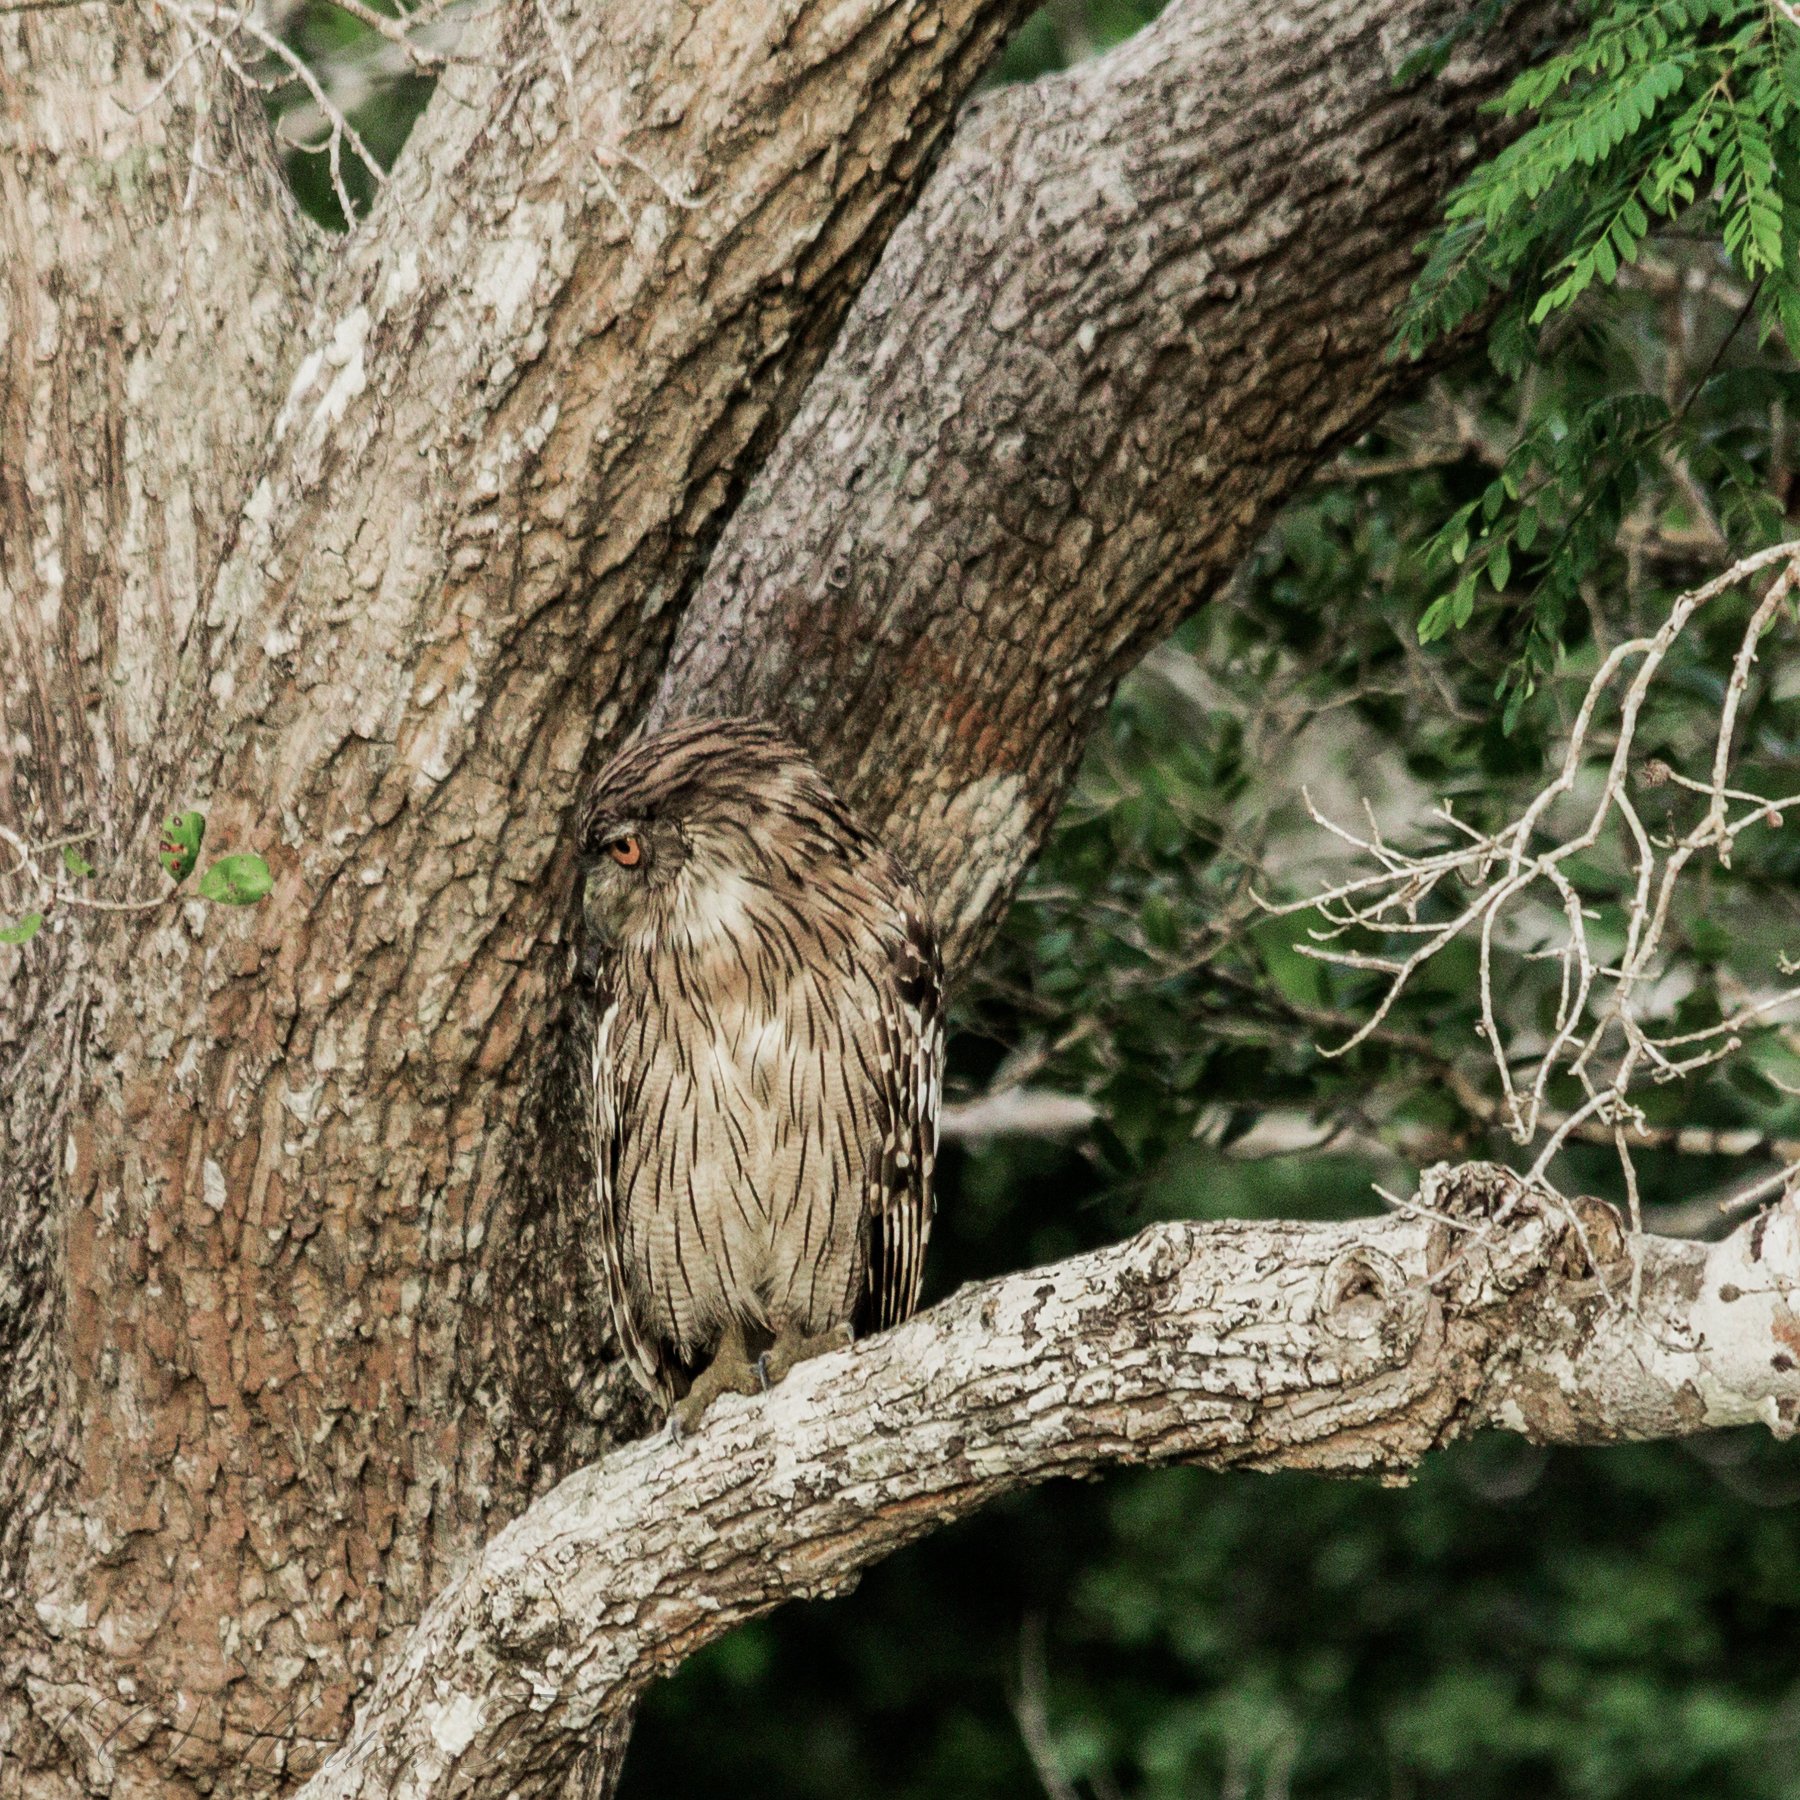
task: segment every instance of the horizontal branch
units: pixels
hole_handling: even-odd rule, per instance
[[[1085,1132],[1100,1115],[1100,1107],[1086,1096],[1014,1085],[964,1101],[946,1103],[941,1110],[939,1125],[942,1142],[980,1143],[1000,1137],[1074,1138]]]
[[[694,1439],[640,1441],[571,1476],[494,1539],[473,1567],[440,1595],[374,1692],[354,1737],[307,1786],[301,1800],[545,1792],[648,1682],[733,1626],[786,1600],[840,1592],[873,1560],[1013,1489],[1114,1466],[1190,1462],[1216,1467],[1404,1475],[1430,1451],[1483,1424],[1570,1444],[1676,1434],[1760,1420],[1785,1434],[1800,1414],[1800,1201],[1790,1200],[1715,1246],[1640,1239],[1641,1302],[1626,1306],[1633,1261],[1611,1210],[1592,1200],[1552,1209],[1492,1165],[1430,1171],[1418,1202],[1397,1217],[1340,1224],[1162,1223],[1113,1248],[967,1289],[903,1328],[800,1368],[767,1398],[722,1400]]]

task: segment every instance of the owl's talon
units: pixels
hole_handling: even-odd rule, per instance
[[[732,1325],[724,1334],[712,1360],[695,1379],[686,1396],[669,1410],[668,1421],[672,1436],[679,1443],[698,1426],[706,1409],[721,1393],[730,1392],[753,1396],[766,1389],[759,1366],[749,1360],[741,1325]]]
[[[782,1330],[773,1346],[758,1358],[757,1366],[766,1388],[779,1382],[799,1363],[849,1346],[853,1340],[852,1328],[846,1323],[841,1323],[809,1337],[798,1326],[790,1325]]]

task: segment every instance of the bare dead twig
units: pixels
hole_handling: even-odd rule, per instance
[[[344,71],[367,59],[369,49],[385,46],[399,69],[432,76],[465,60],[450,43],[427,41],[426,34],[459,27],[472,15],[459,0],[432,0],[390,16],[365,0],[330,0],[379,42],[328,63],[315,63],[288,42],[280,6],[270,11],[266,0],[146,0],[157,13],[173,23],[181,41],[178,52],[152,90],[128,110],[139,114],[162,102],[172,84],[197,60],[209,64],[215,78],[229,79],[262,100],[296,85],[305,92],[307,108],[320,122],[316,137],[296,132],[288,119],[277,117],[276,137],[289,147],[326,158],[333,193],[347,223],[355,221],[358,211],[347,180],[350,160],[360,163],[377,188],[386,183],[387,169],[354,124],[351,115],[367,79],[347,80]],[[199,177],[219,172],[206,162],[204,121],[189,146],[190,178],[186,207],[191,209]],[[122,4],[117,0],[0,0],[0,11],[77,4]]]
[[[1800,1005],[1800,986],[1754,996],[1702,1029],[1673,1033],[1653,1027],[1641,999],[1663,968],[1672,901],[1689,867],[1708,854],[1725,868],[1742,833],[1755,826],[1777,828],[1800,796],[1766,797],[1730,784],[1742,709],[1762,642],[1800,584],[1800,542],[1787,542],[1745,558],[1678,600],[1658,632],[1615,646],[1604,656],[1576,711],[1559,770],[1511,823],[1494,832],[1477,831],[1443,802],[1434,816],[1450,836],[1446,847],[1428,853],[1398,848],[1385,839],[1371,814],[1360,828],[1345,827],[1306,801],[1313,821],[1375,867],[1303,901],[1267,908],[1276,917],[1316,908],[1323,921],[1297,949],[1320,962],[1388,977],[1370,1016],[1324,1054],[1339,1056],[1378,1033],[1415,975],[1452,943],[1471,933],[1478,942],[1479,1029],[1502,1089],[1500,1121],[1519,1144],[1538,1147],[1528,1178],[1548,1191],[1550,1167],[1569,1141],[1611,1141],[1621,1160],[1634,1227],[1641,1222],[1632,1147],[1669,1137],[1647,1122],[1634,1094],[1640,1084],[1678,1081],[1734,1053],[1747,1029]],[[1706,778],[1685,776],[1659,761],[1633,764],[1644,705],[1678,637],[1707,602],[1769,570],[1779,570],[1751,611],[1733,659]],[[1553,1025],[1521,1078],[1503,1036],[1495,997],[1496,951],[1533,890],[1543,893],[1565,928],[1561,943],[1526,955],[1557,961],[1560,978]],[[1611,959],[1595,949],[1591,914],[1570,873],[1573,863],[1610,836],[1628,873],[1622,947]],[[1705,800],[1704,812],[1687,830],[1664,840],[1651,836],[1634,797],[1636,789],[1672,786]],[[1598,791],[1573,827],[1555,828],[1552,810],[1597,779]],[[1559,1078],[1578,1082],[1583,1099],[1569,1111],[1551,1110],[1549,1088]],[[1601,748],[1600,716],[1616,707],[1609,746]],[[1382,946],[1364,950],[1344,938],[1367,935]],[[1448,916],[1433,916],[1433,905],[1448,899]]]
[[[92,828],[34,843],[6,826],[0,826],[0,844],[13,853],[13,866],[0,871],[0,880],[22,882],[29,897],[15,909],[27,913],[52,914],[57,908],[66,907],[105,912],[134,912],[151,910],[191,896],[170,892],[121,900],[107,900],[81,892],[72,886],[70,870],[58,872],[46,867],[44,861],[54,853],[91,841],[98,834]]]
[[[609,136],[594,141],[590,153],[601,189],[623,223],[628,239],[634,231],[636,222],[611,176],[610,169],[620,165],[628,167],[650,182],[668,203],[684,211],[697,208],[701,202],[691,194],[676,190],[648,165]],[[581,115],[581,92],[569,46],[551,8],[551,0],[534,0],[534,6],[559,70],[572,121],[578,134],[585,134],[585,123]]]
[[[1041,1614],[1029,1614],[1021,1624],[1019,1684],[1013,1699],[1013,1711],[1027,1755],[1048,1800],[1079,1800],[1078,1790],[1059,1768],[1049,1724],[1047,1695],[1048,1681],[1045,1620]]]

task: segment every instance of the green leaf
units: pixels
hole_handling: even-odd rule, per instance
[[[93,866],[72,846],[64,846],[61,853],[64,868],[70,874],[77,877],[92,877],[96,872]]]
[[[1435,641],[1446,635],[1452,625],[1451,600],[1449,595],[1434,600],[1421,616],[1417,629],[1419,641],[1423,644]]]
[[[1524,705],[1535,693],[1535,683],[1527,676],[1514,682],[1508,691],[1502,719],[1502,732],[1509,737],[1518,724]]]
[[[164,821],[158,853],[159,859],[172,879],[177,882],[185,880],[195,866],[205,831],[205,818],[199,811],[190,810],[178,815],[172,815]]]
[[[225,856],[208,867],[197,886],[201,898],[221,904],[237,906],[253,905],[263,899],[272,889],[272,875],[264,859],[252,852]]]
[[[1473,568],[1464,572],[1450,598],[1452,624],[1459,630],[1466,626],[1473,615],[1475,595],[1479,572]]]
[[[0,943],[12,945],[22,945],[36,936],[43,923],[43,913],[34,911],[23,916],[18,923],[0,929]]]

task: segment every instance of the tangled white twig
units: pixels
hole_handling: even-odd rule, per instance
[[[287,147],[325,158],[332,192],[347,224],[359,214],[348,176],[357,163],[378,189],[387,183],[388,169],[353,122],[352,113],[369,88],[371,57],[387,64],[386,76],[408,72],[435,76],[453,64],[475,60],[447,47],[465,24],[485,15],[473,0],[424,0],[418,5],[399,5],[393,17],[368,0],[329,0],[376,40],[362,39],[357,52],[320,62],[300,53],[283,30],[281,0],[143,0],[174,23],[185,41],[167,70],[133,111],[145,112],[161,102],[172,84],[198,59],[271,104],[277,116],[276,133]],[[621,167],[635,171],[675,209],[694,210],[700,199],[662,176],[642,158],[602,130],[586,147],[601,190],[631,236],[637,222],[612,174]],[[532,1],[578,137],[590,137],[574,54],[548,0]],[[189,207],[201,175],[216,172],[206,163],[203,121],[190,146]],[[280,96],[298,89],[305,98],[290,117]]]
[[[1308,899],[1268,909],[1277,916],[1316,909],[1326,922],[1298,949],[1321,962],[1388,976],[1383,994],[1362,1026],[1325,1053],[1340,1056],[1377,1032],[1420,969],[1468,932],[1478,939],[1479,1028],[1503,1092],[1500,1121],[1522,1146],[1538,1145],[1527,1179],[1550,1193],[1549,1170],[1566,1143],[1597,1125],[1609,1129],[1620,1159],[1634,1228],[1642,1222],[1630,1142],[1649,1133],[1635,1087],[1681,1079],[1732,1054],[1747,1029],[1800,1003],[1800,985],[1751,998],[1705,1028],[1675,1033],[1652,1029],[1642,999],[1663,967],[1672,902],[1683,876],[1703,852],[1727,868],[1742,833],[1758,825],[1778,827],[1800,794],[1771,798],[1729,785],[1740,717],[1762,640],[1800,583],[1800,541],[1790,541],[1749,556],[1677,601],[1659,632],[1617,646],[1604,657],[1576,712],[1559,771],[1511,823],[1493,833],[1475,829],[1444,803],[1434,815],[1454,836],[1448,847],[1427,854],[1401,850],[1386,841],[1370,813],[1365,833],[1327,819],[1306,797],[1312,819],[1377,867]],[[1646,700],[1678,638],[1707,602],[1771,569],[1780,569],[1751,612],[1731,666],[1707,778],[1686,777],[1658,758],[1634,766],[1634,750]],[[1562,943],[1523,955],[1556,960],[1561,978],[1547,1041],[1522,1060],[1504,1038],[1495,999],[1495,950],[1532,890],[1547,892],[1565,927]],[[1623,898],[1623,945],[1612,959],[1598,953],[1572,866],[1611,833],[1621,850],[1630,890]],[[1655,839],[1644,824],[1633,790],[1673,786],[1706,800],[1701,818],[1679,836]],[[1598,773],[1599,793],[1570,830],[1552,829],[1553,809]],[[1596,748],[1597,720],[1614,699],[1618,714],[1610,754]],[[1578,1082],[1581,1099],[1553,1112],[1548,1097],[1557,1078]],[[1343,943],[1351,934],[1374,934],[1385,946],[1372,952]],[[1442,902],[1454,887],[1463,890],[1444,917]]]
[[[295,136],[283,119],[276,128],[283,142],[296,149],[325,157],[332,191],[347,223],[358,214],[347,176],[350,160],[360,164],[378,188],[386,181],[387,169],[351,120],[352,104],[337,90],[343,84],[294,48],[282,33],[279,19],[256,0],[148,0],[153,9],[174,22],[186,42],[165,73],[133,111],[143,112],[158,104],[181,73],[198,58],[261,98],[298,86],[320,123],[316,137]],[[455,0],[435,0],[388,15],[364,0],[330,0],[332,4],[363,27],[414,73],[435,74],[460,58],[430,38],[434,28],[461,25]],[[205,161],[203,123],[190,146],[189,207],[199,176],[214,172]]]
[[[635,220],[609,171],[616,166],[629,167],[653,185],[667,202],[681,210],[695,210],[701,202],[693,195],[676,190],[644,161],[610,138],[603,138],[590,145],[590,155],[602,193],[618,215],[628,238],[635,232]],[[556,19],[549,0],[534,0],[535,9],[561,76],[565,96],[578,134],[586,131],[581,114],[581,90],[568,42]]]

